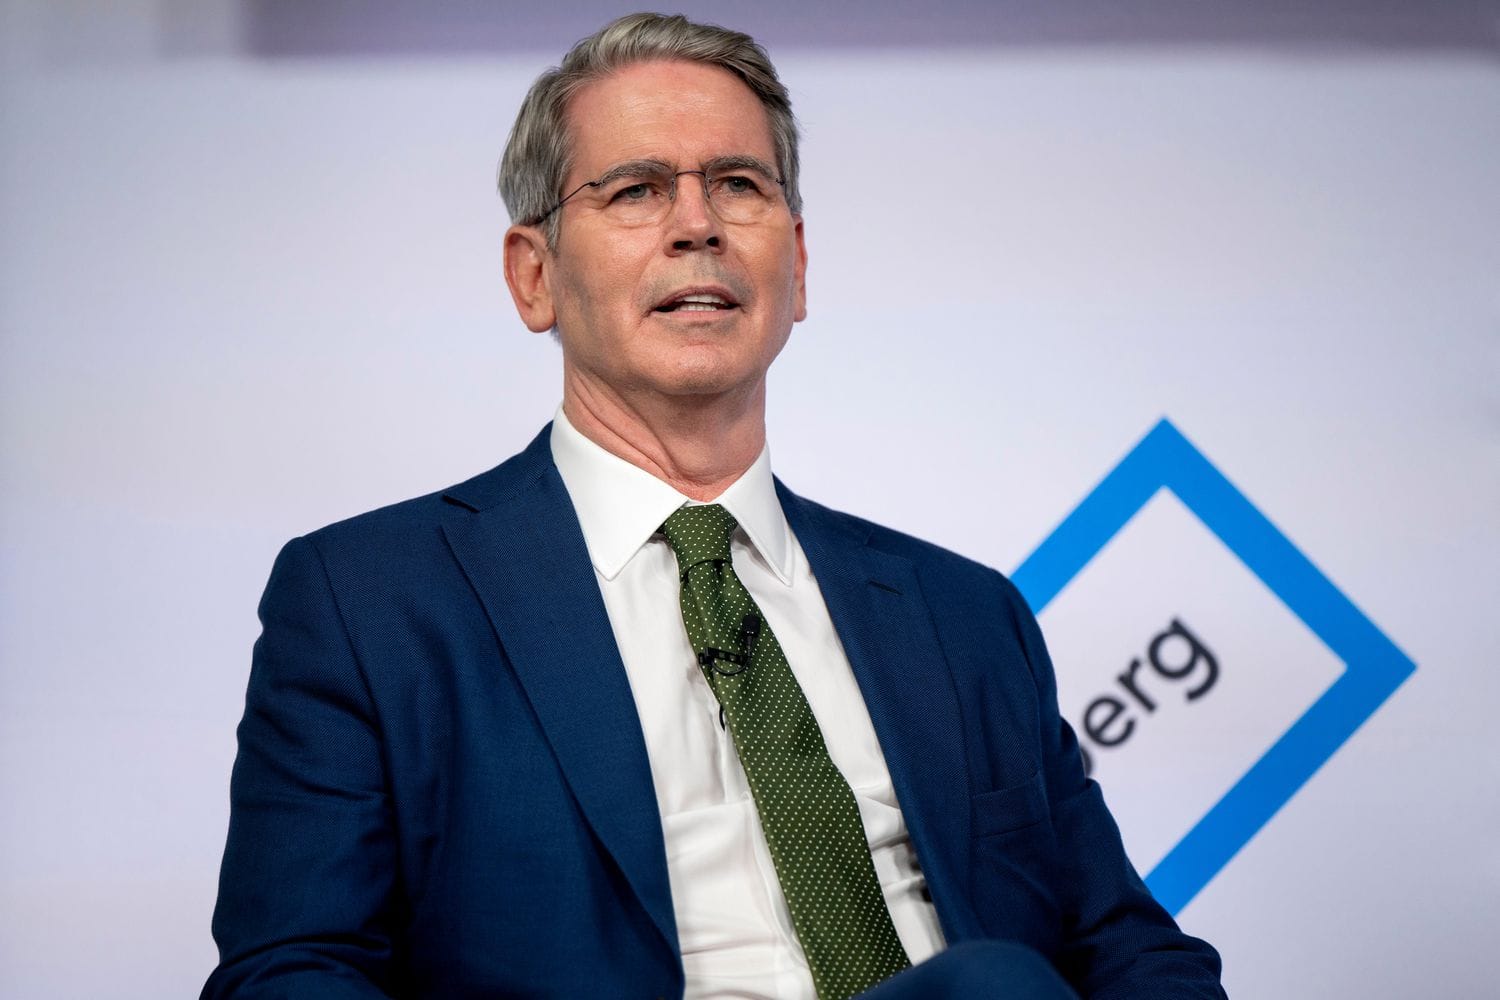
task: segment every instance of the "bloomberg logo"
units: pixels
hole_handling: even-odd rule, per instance
[[[1079,735],[1087,766],[1103,785],[1134,859],[1155,861],[1145,880],[1162,905],[1176,915],[1414,671],[1414,664],[1171,424],[1163,418],[1011,575],[1013,581],[1043,622],[1059,673],[1059,702]]]

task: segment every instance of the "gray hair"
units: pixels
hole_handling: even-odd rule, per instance
[[[647,61],[679,59],[721,67],[739,76],[765,107],[786,198],[792,214],[800,213],[798,132],[788,93],[763,47],[747,34],[712,25],[696,24],[679,15],[640,13],[623,16],[573,46],[559,65],[540,75],[524,99],[500,163],[498,187],[513,221],[532,225],[554,207],[573,161],[566,116],[570,100],[582,87],[627,66]],[[560,219],[555,213],[546,220],[547,247],[556,249]]]

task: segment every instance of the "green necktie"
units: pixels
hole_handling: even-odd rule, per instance
[[[684,506],[670,516],[661,529],[676,552],[681,576],[681,604],[686,628],[701,667],[719,702],[749,783],[778,876],[820,1000],[851,997],[909,966],[908,959],[895,931],[876,875],[853,793],[830,758],[821,731],[774,635],[731,566],[730,538],[737,521],[720,505]]]

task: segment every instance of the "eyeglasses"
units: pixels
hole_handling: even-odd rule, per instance
[[[783,198],[784,180],[775,176],[767,165],[753,157],[727,157],[713,161],[700,170],[674,171],[670,165],[654,160],[631,161],[612,167],[599,179],[582,184],[530,224],[540,224],[580,193],[590,191],[584,197],[613,224],[629,227],[656,224],[666,217],[676,197],[678,177],[694,174],[700,178],[709,208],[725,223],[742,225],[760,222]]]

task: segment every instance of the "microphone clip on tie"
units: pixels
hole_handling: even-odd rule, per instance
[[[734,676],[743,671],[750,661],[750,649],[760,632],[762,623],[759,617],[752,613],[744,616],[738,638],[741,651],[730,651],[708,646],[696,653],[698,662],[703,669],[715,671],[722,676]],[[734,669],[726,669],[722,663],[734,664]]]

